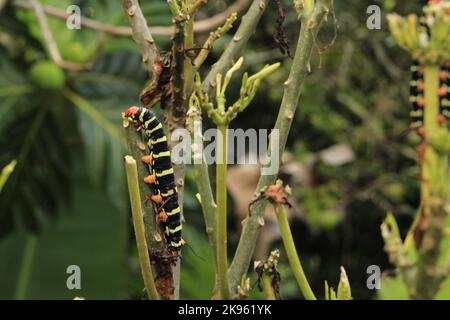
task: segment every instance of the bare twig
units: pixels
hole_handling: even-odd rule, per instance
[[[122,4],[125,12],[128,18],[131,28],[132,32],[132,36],[135,42],[139,45],[142,56],[142,61],[146,64],[148,72],[151,78],[153,74],[153,69],[154,63],[159,57],[159,53],[154,40],[148,28],[146,20],[144,16],[137,0],[122,0]]]
[[[185,49],[184,44],[186,33],[185,35],[186,15],[178,6],[176,0],[167,0],[172,9],[173,20],[175,29],[172,41],[173,43],[172,48],[173,56],[172,69],[173,67],[172,82],[172,103],[168,120],[169,126],[169,130],[172,131],[172,125],[184,126],[187,109],[186,96],[184,91],[185,79],[184,67],[185,65]]]
[[[230,5],[226,10],[211,17],[197,22],[194,27],[194,33],[205,33],[215,29],[224,23],[231,13],[235,12],[239,12],[248,4],[249,0],[237,0],[234,4]],[[87,28],[117,36],[122,36],[127,37],[132,35],[132,30],[130,27],[109,25],[86,17],[82,17],[80,22],[82,26]],[[42,7],[46,15],[52,16],[61,20],[66,20],[69,15],[65,10],[46,5]],[[170,36],[173,32],[172,26],[152,26],[149,30],[153,35],[160,36]],[[28,10],[33,10],[33,5],[29,2],[16,1],[12,4],[18,8]]]
[[[202,47],[202,49],[196,58],[194,62],[194,64],[197,70],[200,67],[206,59],[213,46],[214,42],[218,39],[224,34],[230,30],[233,25],[234,22],[237,18],[237,13],[232,13],[228,19],[226,21],[223,26],[219,27],[216,31],[210,33],[209,37],[207,39]]]
[[[208,2],[208,0],[195,0],[192,4],[189,9],[189,13],[192,14],[194,14],[200,7]]]
[[[61,55],[59,51],[56,43],[50,30],[46,16],[43,7],[35,0],[31,0],[30,2],[33,9],[35,11],[39,26],[41,31],[48,50],[52,59],[56,64],[62,68],[73,71],[80,71],[90,69],[94,64],[96,60],[100,57],[100,53],[97,53],[96,57],[92,60],[88,62],[80,64],[64,60]],[[102,44],[103,42],[103,33],[100,33],[100,38],[99,42]],[[100,44],[98,52],[102,51],[101,50],[102,46]]]
[[[314,45],[314,40],[324,19],[328,13],[329,9],[323,0],[318,0],[311,13],[302,15],[300,34],[289,77],[285,83],[284,93],[277,120],[274,129],[279,131],[279,139],[278,154],[280,158],[284,151],[286,143],[301,92],[302,87],[309,70],[310,59]],[[252,256],[254,250],[261,225],[259,221],[263,215],[267,202],[263,200],[256,200],[252,206],[249,217],[246,218],[243,223],[243,228],[237,250],[229,271],[230,288],[234,294],[243,275],[247,272]],[[262,175],[258,183],[257,191],[261,190],[265,187],[274,183],[276,179],[276,174],[271,175]]]
[[[215,80],[218,73],[224,74],[236,61],[236,60],[241,54],[244,48],[255,31],[256,27],[270,0],[254,0],[247,12],[243,17],[240,25],[237,31],[218,61],[214,65],[203,82],[203,91],[210,94],[211,98],[215,95],[214,90],[210,90],[215,86]]]

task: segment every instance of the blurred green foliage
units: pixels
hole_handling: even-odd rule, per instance
[[[49,17],[49,25],[64,59],[80,63],[88,62],[102,46],[102,54],[92,70],[79,72],[65,71],[48,62],[50,58],[33,12],[6,5],[0,12],[0,169],[14,159],[19,161],[0,196],[0,298],[15,298],[20,280],[25,278],[22,298],[70,298],[81,295],[88,299],[141,298],[143,288],[132,235],[122,160],[125,151],[119,115],[128,105],[138,104],[138,94],[148,81],[137,46],[127,37],[106,36],[102,45],[96,32],[86,29],[68,30],[63,21]],[[384,252],[379,227],[386,211],[395,212],[403,235],[409,227],[418,204],[418,171],[415,164],[415,135],[407,132],[409,121],[408,86],[410,57],[393,45],[383,16],[381,30],[366,29],[367,7],[372,4],[380,5],[384,14],[394,10],[400,13],[418,12],[419,5],[411,1],[380,0],[376,1],[344,0],[335,2],[335,14],[338,20],[338,39],[322,56],[315,51],[311,74],[306,83],[289,139],[288,146],[296,161],[303,164],[308,155],[338,143],[348,144],[357,156],[354,161],[338,168],[319,163],[314,169],[314,187],[294,189],[295,202],[302,208],[305,219],[293,219],[292,228],[308,277],[318,297],[324,298],[324,281],[339,283],[339,266],[345,266],[355,300],[373,298],[376,293],[366,288],[366,267],[375,264],[387,271],[392,269]],[[255,72],[268,63],[282,61],[283,67],[264,82],[251,106],[232,123],[235,128],[272,128],[282,95],[283,84],[290,66],[290,59],[281,55],[272,37],[275,30],[276,10],[271,4],[244,54],[246,71]],[[188,168],[185,199],[186,239],[193,249],[184,249],[181,296],[190,299],[210,298],[214,283],[210,249],[207,245],[200,209],[195,197],[196,190],[192,170]],[[71,1],[41,0],[40,3],[64,8],[70,4],[80,5],[84,16],[115,25],[128,25],[119,1]],[[150,25],[170,25],[170,14],[164,1],[142,1],[143,11]],[[298,298],[299,294],[282,251],[280,265],[282,298]],[[64,270],[73,263],[82,268],[82,291],[69,291],[65,286],[67,275]],[[284,0],[288,12],[285,29],[288,38],[295,44],[298,27],[291,1]],[[397,280],[385,281],[377,298],[405,298]],[[232,35],[233,30],[216,44],[202,71],[217,60]],[[199,20],[210,16],[233,1],[211,1],[198,16]],[[318,47],[324,47],[334,37],[333,18],[318,38]],[[234,215],[230,211],[230,253],[236,247],[238,239]],[[162,51],[170,47],[169,37],[155,37]],[[239,95],[239,83],[230,83],[229,94]],[[27,241],[35,241],[32,250],[24,250]],[[250,298],[262,298],[262,294],[253,289]],[[256,288],[256,278],[252,273],[251,285]],[[274,242],[273,247],[282,248],[281,242]],[[24,261],[30,264],[28,277]],[[204,34],[195,42],[202,43]]]

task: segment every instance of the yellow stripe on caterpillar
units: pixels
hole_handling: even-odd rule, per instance
[[[173,240],[170,244],[170,246],[178,248],[178,247],[182,247],[185,243],[186,242],[182,239],[178,242],[173,242]]]
[[[163,142],[167,141],[167,137],[165,136],[164,136],[156,140],[154,140],[150,139],[149,141],[152,145]]]
[[[150,135],[154,132],[160,129],[162,129],[162,125],[161,123],[157,123],[159,124],[152,129],[148,130],[147,129],[147,133]],[[148,127],[147,125],[146,127]]]
[[[157,154],[153,154],[153,158],[155,159],[165,157],[170,157],[171,155],[170,151],[165,151],[161,152]]]
[[[169,216],[172,216],[180,213],[181,212],[180,207],[178,207],[169,212],[167,212],[165,213]]]
[[[156,117],[154,116],[148,120],[144,122],[144,125],[147,129],[150,125],[150,124],[156,120]]]
[[[176,227],[173,229],[168,228],[170,227],[166,227],[166,232],[168,229],[168,232],[173,234],[178,232],[182,230],[182,226],[180,225]]]
[[[163,171],[159,173],[157,171],[156,174],[157,179],[158,177],[162,177],[168,175],[175,173],[174,172],[173,168],[168,169],[164,170]]]
[[[174,194],[175,190],[174,189],[170,189],[170,190],[167,191],[169,192],[163,193],[161,191],[160,195],[161,193],[161,196],[166,197],[168,197]]]

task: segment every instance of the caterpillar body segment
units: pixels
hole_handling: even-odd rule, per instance
[[[138,107],[131,107],[125,112],[125,116],[140,125],[148,138],[148,145],[150,153],[142,157],[142,161],[149,165],[150,175],[144,178],[144,181],[152,186],[153,194],[146,199],[153,201],[157,207],[158,221],[163,232],[167,243],[168,249],[178,254],[185,243],[182,236],[181,212],[178,201],[178,192],[176,187],[174,173],[171,162],[171,154],[168,145],[168,141],[161,123],[152,111],[146,108]]]

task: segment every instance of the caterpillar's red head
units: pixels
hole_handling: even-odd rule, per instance
[[[139,108],[135,106],[128,108],[126,112],[125,113],[125,117],[130,118],[134,118],[138,112],[139,110]]]

